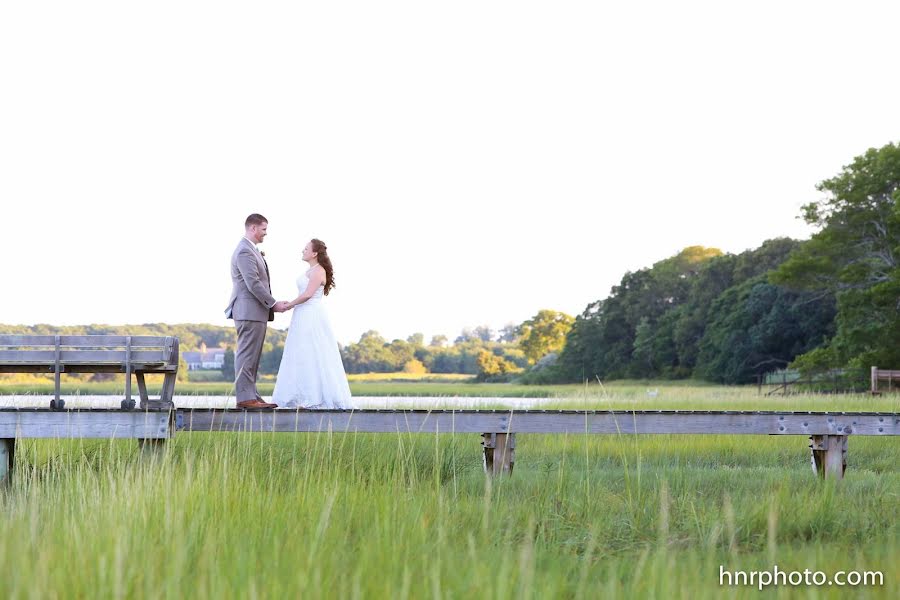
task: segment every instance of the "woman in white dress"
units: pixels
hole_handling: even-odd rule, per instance
[[[351,393],[340,355],[339,348],[331,327],[323,301],[335,284],[332,265],[327,253],[327,247],[321,240],[313,239],[303,249],[302,259],[309,264],[309,269],[297,279],[297,284],[300,295],[288,304],[293,311],[283,355],[278,372],[272,401],[282,408],[321,409],[351,409]]]

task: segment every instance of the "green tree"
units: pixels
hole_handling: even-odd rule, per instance
[[[802,243],[788,238],[776,238],[765,242],[758,248],[736,255],[728,254],[713,258],[702,265],[692,283],[684,303],[666,317],[674,319],[672,335],[677,357],[674,363],[662,368],[663,373],[669,372],[676,377],[687,377],[691,375],[696,365],[700,344],[709,320],[709,312],[715,300],[729,288],[766,273],[779,266]],[[667,348],[662,343],[656,352],[668,353]],[[666,363],[668,357],[658,357],[659,363]],[[664,330],[667,323],[661,323]]]
[[[565,344],[566,338],[574,323],[574,317],[561,312],[542,308],[535,316],[521,324],[518,329],[519,340],[519,346],[527,358],[532,364],[548,353],[561,351]]]
[[[259,372],[262,374],[277,374],[280,366],[284,350],[284,343],[272,343],[274,344],[265,343],[264,350],[259,365]]]
[[[458,349],[452,347],[450,348],[440,348],[433,353],[433,359],[429,370],[433,373],[464,373],[460,353]]]
[[[403,367],[403,372],[410,374],[423,374],[427,373],[427,369],[424,364],[420,361],[415,359],[411,359]]]
[[[827,337],[833,333],[835,311],[833,297],[807,292],[797,292],[767,283],[767,275],[762,275],[726,290],[715,302],[709,313],[710,322],[701,341],[696,372],[705,379],[729,384],[754,382],[757,375],[788,365],[796,356],[820,346]]]
[[[819,228],[818,232],[771,275],[771,282],[824,295],[833,294],[837,297],[836,333],[826,347],[800,359],[805,365],[867,367],[873,365],[900,366],[900,282],[900,146],[892,143],[878,149],[871,149],[857,157],[836,176],[820,183],[816,188],[825,194],[824,199],[803,206],[803,216],[807,223]]]
[[[379,372],[390,372],[399,370],[397,363],[397,358],[387,342],[377,331],[370,330],[362,334],[358,343],[349,345],[342,349],[342,357],[346,371],[352,373]]]
[[[477,379],[482,381],[496,378],[498,377],[522,371],[515,364],[494,353],[486,349],[482,349],[477,356]]]
[[[646,317],[642,318],[635,330],[635,336],[632,354],[636,368],[640,370],[643,377],[670,377],[682,375],[676,371],[678,365],[677,356],[674,340],[674,327],[677,319],[680,314],[676,308],[660,316],[655,325]]]
[[[504,343],[517,343],[519,332],[519,326],[513,323],[507,323],[499,332],[497,341]]]
[[[227,381],[234,381],[235,377],[235,373],[234,352],[231,348],[227,348],[225,352],[222,373],[223,371],[223,378]]]
[[[397,372],[402,370],[404,365],[415,359],[415,347],[404,340],[397,339],[392,341],[388,348],[390,355],[390,372]]]
[[[663,315],[681,306],[687,299],[693,281],[702,270],[702,266],[722,253],[718,249],[690,246],[674,256],[655,263],[652,268],[626,273],[618,286],[614,286],[608,298],[591,303],[575,321],[559,358],[556,369],[565,380],[600,379],[648,376],[648,359],[653,358],[652,364],[666,363],[646,354],[649,333],[654,333],[653,345],[669,353],[672,346],[675,327],[670,321],[664,329],[657,326]],[[644,337],[641,341],[642,346],[636,355],[634,346],[638,326],[645,320]]]
[[[178,369],[176,377],[176,381],[183,382],[188,381],[188,367],[187,363],[183,357],[179,356],[178,365]]]
[[[476,338],[481,340],[483,342],[489,342],[493,340],[494,336],[494,332],[490,327],[486,326],[477,326],[473,332]]]
[[[456,338],[455,343],[457,344],[475,341],[489,342],[493,339],[494,335],[492,330],[487,326],[480,326],[473,328],[464,328],[460,335]]]

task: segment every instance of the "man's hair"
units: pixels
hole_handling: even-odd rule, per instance
[[[254,213],[248,216],[245,222],[245,228],[248,228],[253,225],[260,225],[264,223],[268,223],[268,220],[260,214]]]

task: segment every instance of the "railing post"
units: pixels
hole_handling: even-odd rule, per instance
[[[169,359],[168,357],[169,364],[173,364],[176,369],[172,372],[167,372],[164,378],[160,399],[163,408],[174,408],[174,404],[173,399],[176,382],[179,359],[179,342],[178,338],[167,339],[167,345],[170,349]]]
[[[125,392],[126,398],[121,403],[121,409],[130,410],[135,407],[135,403],[131,397],[132,359],[131,361],[132,343],[132,337],[127,335],[126,342],[125,378]]]
[[[60,397],[61,389],[61,373],[62,369],[61,364],[61,358],[60,337],[58,334],[55,338],[55,352],[54,385],[55,394],[54,397],[50,404],[51,409],[58,410],[63,410],[65,402]]]
[[[143,382],[143,374],[138,374],[138,384],[141,391],[141,409],[144,410],[174,410],[174,403],[173,399],[176,381],[179,358],[179,341],[177,337],[167,337],[162,354],[167,364],[159,400],[151,400],[146,395],[146,389]],[[174,364],[174,371],[170,368]]]

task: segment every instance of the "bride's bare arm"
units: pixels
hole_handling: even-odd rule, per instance
[[[290,309],[300,304],[305,302],[314,295],[319,286],[321,286],[325,280],[325,274],[324,269],[316,268],[310,275],[309,281],[306,290],[288,304],[288,308]]]

